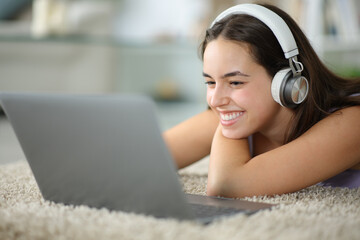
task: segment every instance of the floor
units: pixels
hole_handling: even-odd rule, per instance
[[[194,103],[157,103],[157,113],[162,130],[165,130],[196,114],[201,112],[206,109],[206,105],[202,104]],[[13,130],[8,120],[4,115],[0,114],[0,164],[4,164],[26,159],[25,157],[19,143]]]

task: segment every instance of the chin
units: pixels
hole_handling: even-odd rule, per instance
[[[246,134],[232,130],[226,129],[223,128],[222,131],[223,136],[230,139],[241,139],[248,138],[250,134]]]

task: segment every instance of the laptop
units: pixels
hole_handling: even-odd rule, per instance
[[[183,191],[175,165],[163,139],[156,115],[156,106],[152,100],[144,96],[132,95],[82,95],[23,93],[0,93],[0,103],[13,128],[36,180],[38,186],[44,199],[58,203],[69,205],[86,205],[90,207],[129,212],[154,216],[160,218],[173,218],[181,220],[197,220],[203,223],[208,223],[219,217],[227,216],[238,213],[251,214],[259,210],[271,208],[273,204],[259,203],[242,200],[186,194]]]

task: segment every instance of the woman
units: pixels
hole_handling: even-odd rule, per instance
[[[207,195],[219,195],[227,197],[237,197],[281,194],[295,191],[324,181],[341,173],[351,174],[350,186],[360,186],[360,95],[360,81],[344,79],[331,73],[320,61],[306,37],[294,21],[286,13],[271,5],[262,5],[281,17],[291,30],[299,49],[298,62],[303,70],[301,74],[307,78],[309,87],[308,94],[305,100],[296,106],[284,107],[274,101],[271,92],[272,79],[279,70],[289,66],[289,60],[284,57],[284,53],[274,33],[260,19],[244,14],[232,14],[216,22],[206,32],[205,38],[201,45],[201,53],[203,61],[203,73],[207,87],[207,101],[210,109],[186,121],[164,133],[164,137],[180,169],[210,154],[207,191]]]

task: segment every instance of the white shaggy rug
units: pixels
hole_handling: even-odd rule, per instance
[[[179,222],[175,220],[157,219],[150,217],[120,212],[110,212],[105,209],[91,209],[85,206],[77,207],[71,207],[44,201],[39,191],[29,167],[25,161],[0,166],[0,239],[97,239],[202,239],[327,239],[360,239],[360,189],[345,189],[313,186],[295,193],[272,197],[259,197],[249,199],[255,201],[260,201],[280,204],[271,210],[261,211],[251,216],[239,215],[204,226],[191,221]],[[204,170],[199,171],[185,170],[180,172],[185,191],[191,193],[205,194],[206,174]]]

